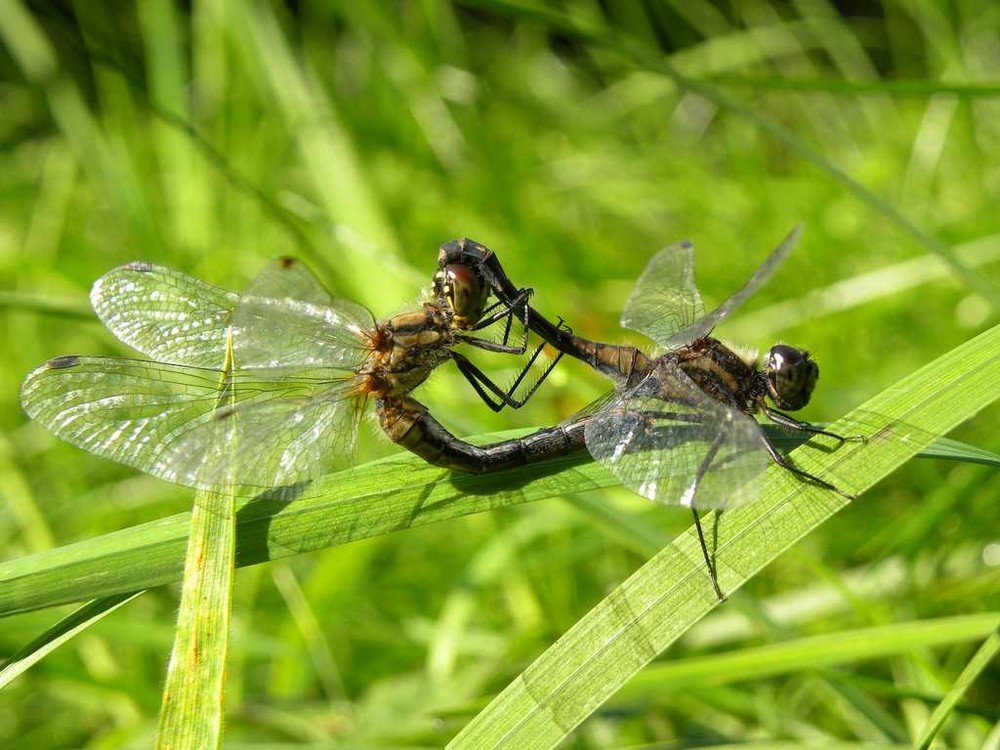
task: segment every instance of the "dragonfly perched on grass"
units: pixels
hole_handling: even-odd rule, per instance
[[[487,307],[490,291],[461,264],[446,264],[435,274],[433,298],[417,310],[376,322],[363,306],[331,296],[304,264],[286,257],[267,266],[241,295],[158,265],[138,261],[113,269],[94,284],[90,299],[99,317],[116,337],[149,359],[84,356],[58,356],[29,373],[21,388],[24,411],[58,437],[91,452],[175,483],[205,489],[230,485],[251,490],[295,484],[351,463],[357,427],[366,401],[373,399],[383,431],[395,442],[435,464],[465,471],[485,471],[532,461],[569,442],[582,443],[582,429],[555,428],[518,441],[506,441],[499,451],[462,442],[450,434],[411,394],[439,365],[452,360],[492,409],[521,406],[557,362],[558,354],[521,399],[513,395],[542,350],[537,348],[510,389],[502,389],[455,348],[462,344],[519,356],[527,352],[527,328],[518,344],[509,342],[512,321],[525,322],[529,289],[518,290],[509,298]],[[480,338],[480,331],[504,322],[502,341]]]
[[[844,440],[839,436],[785,414],[805,407],[819,378],[819,368],[808,352],[783,344],[773,346],[759,366],[755,355],[735,350],[710,335],[714,328],[766,282],[795,245],[801,230],[796,226],[740,289],[707,315],[694,280],[694,247],[685,241],[665,248],[652,258],[631,293],[621,317],[622,325],[650,337],[658,346],[658,354],[648,355],[636,347],[601,343],[578,336],[528,307],[528,326],[561,352],[580,359],[617,382],[614,393],[571,420],[584,425],[585,444],[592,455],[629,489],[660,504],[690,507],[716,595],[723,598],[701,526],[698,508],[725,509],[748,503],[758,497],[763,471],[771,461],[817,486],[851,497],[832,484],[795,466],[779,451],[754,417],[760,412],[782,427]],[[501,300],[513,298],[517,291],[491,250],[467,238],[443,244],[439,256],[440,267],[458,263],[473,269]]]

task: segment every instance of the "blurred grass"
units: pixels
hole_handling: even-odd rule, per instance
[[[596,338],[625,342],[616,314],[649,256],[663,244],[690,237],[699,249],[698,282],[709,304],[733,291],[795,220],[806,224],[804,239],[778,276],[747,308],[747,316],[833,286],[838,304],[787,308],[740,330],[739,343],[766,348],[778,337],[814,351],[824,373],[806,418],[827,421],[995,322],[995,309],[953,276],[915,269],[927,250],[908,231],[760,126],[777,126],[888,205],[937,244],[970,249],[956,255],[995,296],[1000,280],[995,251],[1000,241],[999,8],[985,0],[950,4],[891,2],[851,15],[823,2],[746,3],[726,12],[707,2],[549,5],[548,16],[507,3],[274,4],[138,2],[131,14],[96,4],[26,6],[7,0],[0,11],[3,116],[0,335],[7,356],[0,370],[0,538],[9,559],[173,513],[191,502],[187,494],[60,444],[24,420],[16,401],[20,378],[55,354],[122,352],[98,325],[57,312],[84,307],[90,283],[110,267],[137,258],[173,265],[210,281],[239,288],[274,254],[307,256],[334,290],[386,315],[412,304],[434,268],[438,243],[466,234],[497,250],[515,283],[536,287],[536,306]],[[620,491],[603,490],[574,501],[536,503],[367,540],[237,574],[228,687],[227,739],[443,745],[487,699],[646,559],[621,533],[639,520],[652,538],[671,539],[686,523]],[[896,623],[978,613],[999,591],[995,469],[914,461],[785,555],[694,631],[672,660]],[[662,698],[631,699],[598,712],[577,731],[576,746],[603,747],[663,740],[685,745],[750,739],[882,742],[918,737],[936,703],[911,696],[943,696],[976,651],[972,643],[845,666],[837,683],[804,671]],[[177,595],[171,588],[133,602],[39,664],[0,694],[0,740],[30,747],[141,742],[154,732]],[[448,367],[417,394],[458,434],[553,423],[603,391],[606,384],[575,363],[562,363],[540,394],[520,413],[490,414]],[[974,683],[938,739],[950,747],[981,745],[1000,686],[995,666]],[[708,99],[619,51],[565,31],[570,27],[617,38],[726,98]],[[14,653],[63,613],[45,612],[5,619],[0,648]],[[853,573],[884,561],[899,565],[896,584],[856,594]],[[995,406],[954,436],[997,451]],[[743,629],[722,644],[697,637],[736,616]],[[900,272],[889,295],[885,278],[870,274],[890,266]],[[478,360],[503,381],[510,362]],[[795,607],[776,616],[770,605],[797,594]],[[396,450],[375,438],[361,458]],[[725,107],[731,98],[753,119]]]

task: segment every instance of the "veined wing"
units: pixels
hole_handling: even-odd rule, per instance
[[[289,258],[280,258],[267,265],[242,294],[233,317],[233,347],[236,368],[326,367],[354,369],[364,359],[369,332],[374,328],[374,319],[366,308],[350,301],[332,298],[304,264]]]
[[[707,335],[731,313],[757,292],[771,277],[797,243],[802,231],[802,224],[797,224],[754,273],[744,285],[711,312],[695,321],[691,325],[665,340],[657,339],[660,344],[668,349],[675,349]]]
[[[342,377],[332,381],[330,369],[226,371],[139,360],[97,357],[60,357],[29,373],[21,388],[21,401],[26,412],[57,436],[92,453],[127,464],[169,481],[193,487],[212,488],[232,482],[235,486],[268,487],[294,483],[347,464],[351,459],[361,403],[354,399],[356,383]]]
[[[236,368],[275,367],[352,367],[364,359],[365,332],[373,327],[373,317],[364,307],[348,301],[333,298],[302,263],[285,258],[274,261],[263,269],[243,295],[207,283],[174,270],[144,262],[136,262],[114,269],[96,282],[91,293],[91,302],[102,321],[118,339],[156,361],[198,367],[221,368],[225,360],[226,338],[232,326]]]
[[[90,296],[92,306],[105,326],[121,341],[144,355],[158,361],[197,367],[221,367],[225,358],[226,335],[239,295],[169,268],[144,262],[134,262],[114,269],[95,281]]]
[[[673,350],[707,335],[726,317],[740,306],[768,281],[796,244],[801,234],[801,225],[796,225],[742,287],[711,312],[704,315],[704,305],[694,281],[694,249],[690,242],[677,243],[662,250],[651,259],[632,291],[621,316],[621,324],[625,327],[639,332],[649,337],[666,350]]]
[[[731,507],[752,501],[758,496],[760,479],[769,459],[762,442],[760,428],[751,417],[708,396],[667,358],[661,358],[652,372],[637,386],[618,397],[588,421],[585,436],[589,452],[626,486],[641,495],[662,504],[715,508]]]
[[[689,241],[673,244],[663,249],[651,258],[632,291],[624,307],[620,320],[622,326],[646,335],[659,344],[669,340],[679,331],[685,330],[704,314],[704,305],[694,279],[694,247]]]

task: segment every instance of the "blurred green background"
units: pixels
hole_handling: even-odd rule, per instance
[[[642,343],[617,325],[617,314],[648,258],[663,245],[687,237],[698,247],[698,283],[710,307],[735,290],[798,220],[805,237],[775,279],[718,335],[762,349],[779,340],[810,348],[823,374],[805,419],[828,421],[994,323],[1000,268],[1000,6],[987,0],[861,2],[563,2],[527,7],[510,3],[194,2],[143,0],[134,4],[2,3],[0,286],[0,421],[0,536],[4,557],[16,557],[184,510],[191,494],[63,445],[24,418],[16,400],[20,379],[42,360],[65,353],[126,353],[90,314],[86,296],[93,280],[121,262],[145,258],[237,290],[276,254],[303,256],[336,294],[362,302],[380,318],[416,304],[434,269],[440,242],[468,235],[496,250],[515,283],[536,289],[535,306],[595,339]],[[227,737],[232,742],[440,746],[521,669],[690,520],[618,490],[476,516],[242,571],[237,575]],[[769,568],[669,654],[670,659],[867,626],[981,611],[1000,595],[997,479],[986,467],[915,460]],[[610,703],[577,730],[574,746],[607,747],[667,741],[677,746],[758,740],[906,743],[939,689],[967,662],[975,643],[845,667],[832,675],[807,670],[758,681],[643,694]],[[155,725],[178,592],[152,591],[63,648],[0,694],[0,743],[34,747],[146,745]],[[555,423],[602,393],[608,385],[576,362],[563,362],[526,409],[493,415],[451,367],[442,368],[416,395],[458,435]],[[979,745],[995,715],[1000,678],[995,670],[978,684],[943,738],[951,746]],[[0,650],[11,654],[58,617],[48,611],[8,619],[0,631]],[[1000,451],[995,406],[953,437]],[[517,366],[501,356],[476,360],[503,383]],[[360,461],[398,450],[377,437],[363,441]],[[932,252],[937,244],[969,270],[964,279]]]

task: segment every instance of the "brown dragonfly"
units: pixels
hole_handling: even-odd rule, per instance
[[[440,365],[452,360],[491,409],[521,406],[557,362],[557,355],[521,399],[513,395],[542,349],[536,349],[512,387],[503,390],[455,348],[462,344],[519,356],[527,351],[527,328],[518,344],[509,342],[512,321],[526,322],[529,289],[516,290],[509,298],[487,307],[490,290],[460,263],[438,271],[431,299],[419,309],[376,322],[364,307],[330,295],[303,263],[281,258],[265,268],[241,295],[171,269],[139,261],[116,268],[95,282],[90,299],[100,319],[117,338],[149,359],[67,355],[49,360],[27,376],[20,391],[25,412],[57,436],[92,453],[121,462],[168,481],[199,488],[236,487],[250,490],[294,484],[350,464],[359,421],[369,398],[374,401],[381,427],[390,439],[432,463],[459,470],[481,472],[531,462],[582,443],[582,428],[557,427],[496,447],[471,445],[455,438],[410,394]],[[502,341],[480,338],[481,330],[505,322]]]
[[[796,243],[801,229],[796,227],[738,291],[707,315],[694,280],[694,247],[685,241],[665,248],[652,258],[631,293],[621,317],[622,325],[650,337],[659,347],[652,356],[635,347],[601,343],[578,336],[528,307],[528,326],[559,351],[579,359],[616,381],[615,392],[570,421],[584,424],[585,443],[591,454],[625,485],[638,494],[664,505],[690,507],[716,595],[723,598],[700,523],[698,508],[726,509],[750,502],[758,496],[764,470],[771,461],[817,486],[851,497],[832,484],[795,466],[779,451],[754,417],[760,412],[782,427],[845,440],[840,436],[785,414],[806,406],[819,377],[819,367],[807,352],[781,343],[772,347],[760,365],[754,356],[732,349],[711,335],[712,330],[768,280]],[[515,300],[517,292],[491,250],[467,238],[443,244],[438,258],[441,269],[456,264],[472,269],[500,300]]]

